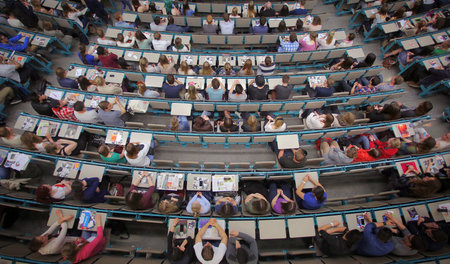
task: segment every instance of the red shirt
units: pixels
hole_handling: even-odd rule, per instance
[[[117,62],[118,57],[116,54],[110,53],[108,55],[102,56],[98,56],[104,68],[105,67],[114,68],[119,69],[120,68]]]
[[[105,245],[106,241],[103,235],[103,226],[102,228],[101,226],[97,228],[97,235],[95,239],[92,242],[88,243],[77,253],[75,261],[72,263],[78,263],[84,260],[92,257],[99,253],[103,248],[104,244]]]
[[[64,106],[65,107],[53,108],[52,109],[53,113],[60,119],[68,120],[73,121],[78,121],[74,114],[74,110],[75,109]]]
[[[358,149],[357,152],[357,156],[352,162],[352,163],[361,162],[373,161],[378,160],[369,155],[369,153],[370,149],[366,150],[367,149]]]
[[[385,159],[390,158],[395,155],[398,151],[398,149],[389,147],[387,142],[382,142],[378,140],[374,140],[376,141],[370,141],[370,145],[369,143],[370,148],[377,148],[380,150],[381,154],[379,158],[381,159]]]

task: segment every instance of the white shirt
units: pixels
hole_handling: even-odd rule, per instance
[[[98,113],[94,110],[90,110],[88,111],[84,111],[86,112],[82,113],[75,111],[74,112],[75,117],[81,122],[84,123],[97,123],[101,121],[101,120],[98,115]]]
[[[130,165],[139,166],[149,166],[150,164],[150,160],[148,156],[147,158],[147,154],[149,150],[150,146],[149,144],[142,143],[140,144],[145,146],[144,147],[142,150],[140,150],[136,158],[134,159],[132,159],[128,158],[127,153],[127,151],[125,151],[125,156],[127,161]]]
[[[157,25],[156,25],[153,21],[150,25],[151,30],[154,31],[166,31],[166,29],[167,25],[161,25],[163,24]]]
[[[327,44],[326,42],[326,38],[322,39],[319,39],[318,42],[320,44],[319,49],[331,49],[335,48],[335,44],[336,40],[335,41],[334,37],[330,44]]]
[[[351,47],[353,45],[353,41],[354,40],[350,41],[345,40],[341,42],[336,46],[339,47]]]
[[[276,129],[271,126],[274,124],[274,121],[270,121],[265,125],[264,130],[267,132],[281,132],[285,130],[286,130],[286,123],[282,123],[284,124],[280,127]]]
[[[157,40],[153,39],[152,42],[153,48],[158,51],[167,51],[167,49],[170,44],[170,42],[165,40]]]
[[[226,252],[227,248],[225,244],[221,243],[220,243],[219,247],[216,247],[212,246],[214,253],[213,259],[207,261],[203,259],[202,254],[203,246],[202,242],[199,242],[194,245],[194,249],[197,259],[203,264],[219,264],[223,258]]]
[[[74,20],[75,20],[76,23],[80,25],[81,28],[83,28],[83,24],[79,18],[77,18],[83,14],[80,12],[69,12],[67,15],[68,18]]]
[[[234,21],[231,21],[231,20],[227,22],[223,21],[221,21],[220,24],[221,34],[233,34],[234,26]]]
[[[313,112],[307,116],[305,124],[308,129],[319,129],[323,128],[324,124],[321,122],[322,120],[318,115]]]
[[[7,19],[9,25],[15,27],[22,28],[24,29],[25,27],[23,23],[19,20],[16,18],[11,18]]]
[[[97,38],[97,43],[103,45],[116,46],[116,41],[110,40],[109,39],[105,39]]]
[[[52,191],[56,190],[56,192],[51,196],[53,199],[57,199],[60,200],[65,199],[65,189],[66,191],[67,187],[62,187],[52,186]]]
[[[120,42],[118,41],[116,42],[118,47],[133,47],[134,44],[136,39],[135,39],[134,35],[131,39],[131,42],[128,42],[129,38],[127,35],[124,39],[124,42]]]
[[[18,72],[16,71],[16,67],[15,65],[7,64],[0,64],[0,76],[3,77],[11,79],[17,82],[21,82],[20,76]]]

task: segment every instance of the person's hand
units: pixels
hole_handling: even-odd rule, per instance
[[[173,220],[173,226],[176,227],[174,226],[178,225],[179,221],[179,219],[177,218]]]
[[[340,224],[337,220],[333,220],[332,222],[334,227],[338,227]]]
[[[208,222],[210,225],[215,225],[217,222],[218,221],[214,218],[210,218]]]
[[[273,121],[274,120],[272,116],[268,115],[267,114],[266,119],[267,119],[271,121]]]
[[[116,103],[120,103],[120,100],[116,95],[114,103],[115,102]]]
[[[375,141],[375,139],[373,135],[369,135],[368,137],[370,141]]]
[[[202,192],[199,191],[195,193],[197,194],[195,195],[202,196]]]
[[[74,215],[67,215],[69,216],[65,216],[63,219],[63,221],[67,222],[73,219],[74,217]]]
[[[367,212],[366,212],[363,214],[364,218],[365,219],[369,221],[371,221],[371,218],[369,213]]]
[[[310,177],[310,176],[308,173],[303,179],[303,181],[306,181],[304,182],[309,181]]]
[[[238,231],[234,230],[233,229],[230,233],[230,237],[237,237],[239,233]]]
[[[96,193],[97,191],[99,194],[100,190],[98,186],[96,189]]]
[[[204,120],[209,121],[210,120],[208,116],[204,115],[201,116]]]
[[[282,193],[282,189],[277,189],[277,195],[281,195]]]
[[[235,85],[239,84],[239,81],[237,80],[236,79],[233,83],[233,85]]]

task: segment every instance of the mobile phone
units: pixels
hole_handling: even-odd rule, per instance
[[[415,221],[418,220],[419,216],[415,208],[411,208],[407,210],[411,218],[411,220]]]
[[[363,229],[365,226],[365,222],[364,215],[358,215],[356,216],[357,222],[357,226],[361,229]]]

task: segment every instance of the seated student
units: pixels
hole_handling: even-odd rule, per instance
[[[419,220],[409,221],[406,225],[413,236],[418,237],[424,242],[426,251],[437,251],[443,248],[447,243],[448,239],[448,235],[442,227],[431,219],[432,218],[419,216]]]
[[[120,85],[115,83],[112,83],[106,84],[106,82],[104,78],[100,76],[97,76],[94,80],[96,86],[99,93],[108,94],[122,94],[122,89]]]
[[[53,142],[46,144],[45,147],[44,147],[47,153],[55,155],[70,156],[74,156],[80,154],[80,149],[78,146],[78,142],[77,142],[70,140],[62,139],[58,139],[57,141],[53,143]]]
[[[161,35],[159,32],[155,32],[153,36],[153,40],[151,42],[153,46],[154,50],[159,51],[167,51],[168,47],[170,46],[171,42],[166,40],[163,40]]]
[[[118,57],[116,54],[112,53],[111,53],[106,49],[103,47],[98,47],[97,50],[98,57],[103,66],[103,67],[107,67],[117,69],[121,68],[120,67],[118,63]]]
[[[305,209],[313,210],[318,209],[322,207],[327,198],[327,194],[325,189],[320,183],[316,181],[307,174],[304,178],[302,183],[297,187],[296,192],[296,200],[299,207]],[[307,181],[313,182],[314,188],[309,192],[303,192],[303,188]]]
[[[308,114],[306,118],[305,123],[306,128],[311,129],[319,129],[324,128],[331,127],[331,125],[334,121],[334,116],[331,114],[320,114],[316,112],[318,111],[313,111]]]
[[[8,24],[13,27],[24,29],[26,29],[26,28],[22,22],[19,19],[15,18],[13,12],[8,12],[10,13],[4,13],[8,16],[7,23]],[[3,10],[5,10],[4,8]],[[6,10],[8,10],[7,8]]]
[[[244,205],[248,213],[256,215],[262,215],[268,213],[270,209],[269,200],[269,193],[266,186],[262,182],[256,181],[244,181],[243,184],[243,192],[247,195],[244,201]]]
[[[54,29],[52,22],[48,21],[49,20],[44,20],[43,23],[42,28],[43,26],[44,31],[43,31],[45,35],[54,37],[56,38],[64,44],[70,47],[72,43],[73,39],[73,37],[72,36],[68,34],[64,34],[61,30],[57,29]]]
[[[400,107],[397,102],[391,102],[390,104],[386,104],[383,106],[379,105],[375,105],[371,107],[368,107],[366,113],[366,117],[370,119],[369,123],[370,122],[374,122],[387,121],[399,119],[401,117],[400,108]]]
[[[193,122],[193,131],[200,132],[204,132],[213,131],[213,127],[208,116],[204,115],[198,117],[196,117]]]
[[[97,34],[99,37],[97,39],[97,43],[102,45],[115,46],[116,46],[116,42],[114,40],[106,38],[105,33],[102,28],[98,28],[97,30]]]
[[[121,33],[117,34],[117,41],[116,43],[118,47],[129,48],[135,47],[134,46],[136,40],[135,36],[135,32],[129,32],[128,35],[125,36]]]
[[[247,95],[244,89],[238,80],[235,80],[229,90],[228,95],[228,99],[229,101],[238,102],[243,102],[247,99]]]
[[[242,68],[241,68],[237,74],[239,76],[250,76],[255,75],[253,70],[252,67],[252,61],[249,59],[247,59],[244,64]]]
[[[137,30],[135,35],[136,39],[136,43],[139,49],[151,49],[151,47],[152,39],[148,38],[139,30]]]
[[[189,196],[190,196],[190,199],[187,205],[186,210],[189,214],[191,214],[195,217],[209,213],[211,208],[211,193],[209,192],[200,192],[202,191],[194,192],[192,191]]]
[[[283,168],[299,168],[304,167],[307,159],[306,156],[307,156],[307,152],[301,148],[295,149],[278,149],[278,143],[274,140],[270,145],[271,149],[277,154],[277,157],[278,161]]]
[[[99,154],[102,160],[106,162],[117,163],[126,164],[125,152],[125,148],[122,148],[120,153],[115,151],[116,149],[111,149],[105,144],[101,144],[103,145],[100,145],[97,151]],[[119,149],[117,150],[117,151],[121,150]]]
[[[232,11],[230,15],[230,18],[241,18],[241,17],[238,13],[238,11],[237,7],[233,7]]]
[[[366,256],[371,256],[373,257],[378,256],[383,256],[388,254],[394,250],[394,246],[392,242],[392,232],[388,227],[383,227],[385,223],[373,223],[369,213],[364,213],[364,219],[366,222],[364,229],[362,238],[358,245],[357,249],[354,252],[359,255]]]
[[[77,119],[81,122],[86,123],[93,123],[91,124],[99,123],[101,120],[96,110],[92,109],[93,110],[86,110],[86,108],[83,101],[77,101],[74,105],[74,114]]]
[[[244,122],[244,123],[242,126],[242,128],[244,132],[254,132],[261,131],[261,125],[255,115],[250,115]]]
[[[158,208],[161,213],[166,214],[174,213],[180,211],[183,203],[184,197],[184,193],[183,189],[178,191],[165,191],[158,204]]]
[[[374,161],[380,158],[381,154],[381,152],[380,150],[376,148],[368,149],[362,149],[356,146],[353,147],[357,148],[357,154],[355,158],[353,159],[352,163],[363,162],[367,162]]]
[[[305,7],[306,0],[301,0],[300,3],[297,3],[294,9],[289,12],[289,15],[294,15],[296,16],[305,15],[309,12],[308,11]]]
[[[226,218],[232,216],[238,212],[238,206],[240,202],[240,197],[237,192],[219,192],[214,195],[215,206],[215,212],[220,215],[220,217]]]
[[[216,74],[216,73],[213,69],[209,62],[207,61],[205,61],[202,66],[202,67],[199,71],[199,75],[215,76]]]
[[[229,264],[238,264],[242,263],[251,264],[258,264],[258,247],[255,239],[248,235],[244,233],[233,230],[230,233],[230,237],[228,241],[227,249],[226,254],[226,259]],[[240,243],[239,241],[244,241],[244,243]],[[238,240],[239,237],[242,240]]]
[[[276,85],[274,89],[271,94],[272,98],[272,100],[284,100],[289,99],[293,88],[293,85],[289,84],[290,77],[287,75],[283,75],[282,80],[282,84]]]
[[[425,102],[421,102],[416,108],[411,108],[406,106],[399,102],[397,102],[400,106],[400,113],[402,118],[409,117],[413,117],[422,116],[426,114],[433,109],[433,104],[429,101],[423,101]]]
[[[8,38],[4,33],[0,33],[0,48],[1,48],[13,51],[22,51],[22,52],[26,50],[30,41],[30,37],[26,36],[23,43],[18,43],[18,41],[24,37],[20,34],[8,39]]]
[[[168,19],[168,23],[166,27],[166,31],[171,32],[180,32],[180,33],[184,32],[188,32],[189,30],[189,26],[185,27],[182,27],[178,25],[175,25],[175,22],[173,16],[168,16],[167,21]]]
[[[263,63],[258,64],[258,66],[257,75],[270,76],[274,74],[276,66],[273,62],[272,64],[272,58],[268,56],[264,58],[265,59]]]
[[[206,22],[207,23],[203,24],[203,33],[208,34],[217,34],[218,28],[218,27],[214,22],[212,15],[208,14],[206,18]]]
[[[294,214],[296,209],[296,204],[293,198],[292,191],[292,187],[291,183],[282,181],[281,182],[273,181],[269,183],[269,199],[271,203],[272,209],[275,213],[280,214]]]
[[[95,84],[94,80],[90,80],[84,76],[79,76],[77,79],[78,85],[80,90],[85,91],[92,92],[96,92],[97,90],[97,88]]]
[[[296,52],[299,48],[299,42],[298,42],[296,33],[292,32],[291,32],[289,37],[284,39],[280,40],[280,45],[278,48],[278,52]]]
[[[356,158],[357,153],[357,149],[353,147],[350,147],[345,150],[345,152],[341,150],[339,144],[335,141],[334,140],[330,142],[324,141],[323,140],[320,144],[320,150],[324,159],[324,165],[341,164],[348,164],[352,162],[354,158]]]
[[[178,69],[177,73],[180,75],[196,75],[196,73],[195,73],[190,65],[188,65],[186,61],[182,61],[181,63],[180,61],[180,67]]]
[[[377,87],[377,86],[381,81],[379,77],[377,76],[373,76],[369,81],[367,85],[360,84],[359,82],[355,81],[352,88],[350,90],[350,95],[359,94],[367,94],[374,93],[378,92]]]
[[[57,80],[60,86],[65,88],[78,89],[78,85],[76,81],[68,78],[66,76],[67,73],[63,68],[59,67],[55,70],[56,77],[57,75]]]
[[[147,143],[131,142],[127,144],[126,148],[125,155],[127,162],[131,165],[145,167],[151,166],[150,165],[154,157],[154,154],[149,154],[150,149],[154,149],[153,148],[154,143],[149,144]]]
[[[141,72],[148,73],[146,72],[153,73],[160,73],[161,71],[161,69],[157,65],[152,63],[152,64],[149,63],[147,58],[143,57],[139,60],[139,69]],[[160,59],[161,61],[161,58]]]
[[[36,150],[40,152],[46,152],[45,147],[48,143],[52,143],[54,142],[50,135],[48,133],[46,136],[46,140],[45,140],[33,133],[26,131],[20,137],[21,142],[22,142],[24,147],[31,150]]]
[[[51,203],[57,201],[61,201],[63,200],[70,194],[72,182],[64,180],[62,180],[62,181],[58,183],[51,186],[52,185],[45,184],[41,185],[35,190],[36,200],[37,201],[41,203]]]
[[[228,239],[226,234],[222,227],[217,223],[216,219],[210,218],[208,222],[199,230],[196,236],[195,241],[194,248],[195,254],[199,262],[203,264],[219,264],[223,258],[227,250],[227,241]],[[218,232],[221,239],[219,246],[214,246],[209,242],[203,243],[202,239],[205,233],[210,226],[216,228]]]
[[[136,28],[136,24],[134,23],[128,22],[123,20],[122,14],[120,12],[116,12],[114,15],[114,19],[117,21],[114,24],[115,27],[128,28]]]
[[[259,24],[255,25],[257,26],[250,27],[250,33],[259,34],[264,34],[268,33],[269,29],[267,25],[266,24],[267,20],[266,17],[262,16],[261,16],[259,20]]]
[[[300,36],[299,44],[300,46],[300,51],[312,51],[317,50],[318,45],[319,45],[317,40],[318,36],[319,35],[315,32],[310,32],[309,35],[309,39],[304,40],[307,36],[307,34],[305,34],[302,36]]]
[[[178,37],[176,37],[174,41],[174,45],[172,47],[172,51],[181,52],[187,52],[189,51],[189,47],[186,45],[182,43],[182,39]]]
[[[172,117],[168,126],[168,128],[172,131],[176,132],[177,131],[190,131],[190,125],[188,120],[186,116],[172,116]]]
[[[380,159],[389,158],[393,157],[397,153],[401,146],[401,142],[400,138],[391,138],[386,142],[382,142],[377,138],[376,134],[372,134],[368,135],[362,135],[358,137],[355,140],[357,141],[351,141],[356,144],[362,143],[363,148],[366,149],[370,149],[375,148],[379,150],[380,152]]]
[[[104,124],[110,126],[124,127],[126,125],[125,124],[124,120],[128,120],[130,116],[129,115],[122,104],[121,103],[120,101],[116,96],[114,104],[107,101],[103,101],[98,104],[99,109],[98,110],[98,115]],[[120,111],[114,110],[112,110],[115,104],[119,105]]]
[[[346,38],[346,39],[337,43],[336,46],[338,48],[349,47],[353,46],[353,41],[355,38],[355,34],[353,33],[349,33]]]
[[[198,91],[194,85],[193,84],[189,84],[187,91],[184,96],[184,99],[187,100],[203,100],[203,95],[200,93]]]
[[[181,98],[180,96],[180,92],[184,90],[185,84],[180,81],[173,76],[172,74],[168,74],[166,80],[167,81],[163,83],[162,88],[165,94],[165,98]]]
[[[327,78],[325,82],[321,83],[314,83],[312,87],[308,83],[305,88],[305,90],[311,98],[326,97],[331,97],[335,91],[334,84],[335,84],[335,80],[330,77],[328,78]]]
[[[223,21],[220,21],[220,25],[219,23],[221,34],[224,35],[229,35],[234,33],[234,21],[230,20],[229,14],[228,13],[224,13],[223,17]]]
[[[135,178],[132,182],[129,190],[125,197],[125,201],[127,206],[132,210],[146,210],[152,208],[157,201],[155,194],[155,185],[150,175],[140,175],[139,177]],[[138,187],[144,178],[146,178],[148,184],[148,188],[142,188]]]
[[[216,78],[214,78],[208,86],[207,85],[206,91],[208,98],[209,101],[221,101],[226,90],[224,84]]]
[[[102,203],[106,201],[105,195],[109,195],[109,191],[98,186],[100,185],[99,178],[95,177],[90,178],[86,178],[79,180],[77,180],[72,183],[72,189],[74,192],[74,197],[79,200],[85,203]],[[102,186],[107,188],[107,183],[106,186]],[[102,180],[106,180],[105,178]]]
[[[51,100],[50,102],[50,106],[54,114],[55,115],[60,119],[74,121],[78,121],[74,114],[74,110],[72,107],[68,107],[67,104],[69,100],[74,98],[65,98],[67,99],[59,100]]]
[[[239,127],[236,122],[234,122],[230,115],[229,111],[225,110],[224,112],[224,116],[223,120],[218,122],[219,128],[221,132],[235,132],[239,131]]]
[[[398,190],[400,191],[399,195],[409,197],[417,197],[421,198],[428,197],[436,193],[440,190],[442,185],[438,178],[432,176],[428,173],[423,174],[416,170],[412,166],[408,166],[406,172],[400,176],[398,174],[396,171],[392,171],[389,175],[390,175],[390,185],[394,190]],[[417,177],[408,177],[407,174],[415,174]]]
[[[167,25],[165,24],[164,23],[166,19],[158,16],[157,15],[154,19],[154,20],[151,24],[150,22],[150,27],[151,31],[166,31],[166,29]]]
[[[236,75],[236,74],[231,65],[229,62],[226,62],[223,68],[220,69],[222,70],[220,70],[218,75],[221,76],[232,76]]]
[[[141,12],[145,12],[149,11],[150,7],[149,2],[148,0],[144,1],[132,0],[131,3],[131,8],[129,8],[133,11],[141,13]]]
[[[374,63],[376,59],[376,55],[374,53],[370,53],[363,59],[365,60],[360,61],[356,61],[353,66],[352,68],[355,69],[369,67],[371,67]]]
[[[175,227],[179,224],[179,219],[177,218],[173,220],[173,225],[170,227],[169,232],[167,239],[167,253],[170,263],[190,263],[194,260],[195,254],[193,248],[194,242],[193,238],[189,236],[184,239],[174,239],[174,235]]]
[[[272,8],[272,3],[269,1],[268,1],[264,4],[263,8],[260,9],[259,14],[260,16],[269,17],[273,17],[279,14]]]
[[[419,246],[421,251],[425,251],[425,248],[420,246],[423,243],[417,242],[420,240],[412,238],[415,237],[411,233],[401,221],[396,218],[391,214],[388,213],[384,215],[387,218],[389,225],[395,225],[398,231],[398,234],[392,237],[392,241],[394,245],[394,250],[390,253],[397,256],[415,256],[418,252],[418,248],[413,249],[413,246]]]
[[[402,84],[404,81],[403,77],[399,75],[396,75],[392,77],[389,83],[380,83],[376,86],[376,90],[380,92],[384,92],[389,91],[396,89],[396,86]]]
[[[316,233],[314,240],[315,244],[320,251],[324,254],[328,256],[344,256],[349,255],[357,248],[358,244],[362,237],[362,233],[356,229],[348,230],[348,228],[342,225],[337,221],[335,220],[327,224],[319,227]]]
[[[333,30],[328,32],[326,38],[319,38],[318,40],[319,46],[320,44],[319,49],[331,49],[335,48],[335,46],[336,40],[334,36],[335,35],[335,31],[333,31]]]
[[[351,112],[347,112],[343,113],[338,113],[340,114],[332,113],[334,120],[332,124],[331,123],[331,127],[343,127],[353,125],[355,121],[355,115]]]
[[[67,241],[66,236],[68,227],[67,223],[74,218],[74,215],[70,215],[64,216],[60,209],[56,209],[55,213],[59,219],[53,223],[44,233],[39,236],[33,237],[29,245],[29,249],[33,252],[37,251],[42,255],[54,255],[59,254],[65,242]],[[60,226],[61,228],[57,236],[53,234]]]
[[[281,116],[274,118],[270,115],[267,115],[266,118],[267,122],[264,127],[264,131],[269,132],[281,132],[286,130],[287,126],[284,120]]]
[[[15,134],[13,129],[9,127],[5,126],[4,127],[0,127],[0,136],[2,140],[3,143],[11,147],[16,148],[23,148],[24,146],[21,139],[21,135],[17,135]]]
[[[53,117],[55,116],[51,108],[50,103],[51,101],[56,99],[50,98],[44,94],[40,95],[34,92],[30,95],[31,106],[39,115],[43,115]]]
[[[320,17],[316,15],[317,16],[314,16],[311,23],[309,23],[310,19],[308,17],[310,16],[307,16],[306,20],[307,22],[304,26],[305,31],[320,31],[322,28],[321,18]]]
[[[248,85],[248,99],[253,100],[267,100],[269,91],[269,86],[270,85],[266,84],[264,76],[260,75],[257,75],[254,80],[250,81]]]
[[[96,233],[97,233],[96,237],[90,242],[83,238],[79,238],[73,242],[67,242],[63,247],[61,251],[61,255],[67,260],[73,263],[78,263],[82,261],[90,258],[101,252],[106,242],[106,240],[103,234],[102,217],[100,214],[95,214],[95,222],[98,224]]]
[[[398,155],[405,155],[418,154],[427,153],[432,150],[435,146],[436,145],[436,141],[433,137],[429,136],[419,141],[421,142],[414,142],[406,138],[401,138],[402,142],[401,143],[401,147],[399,148]]]

